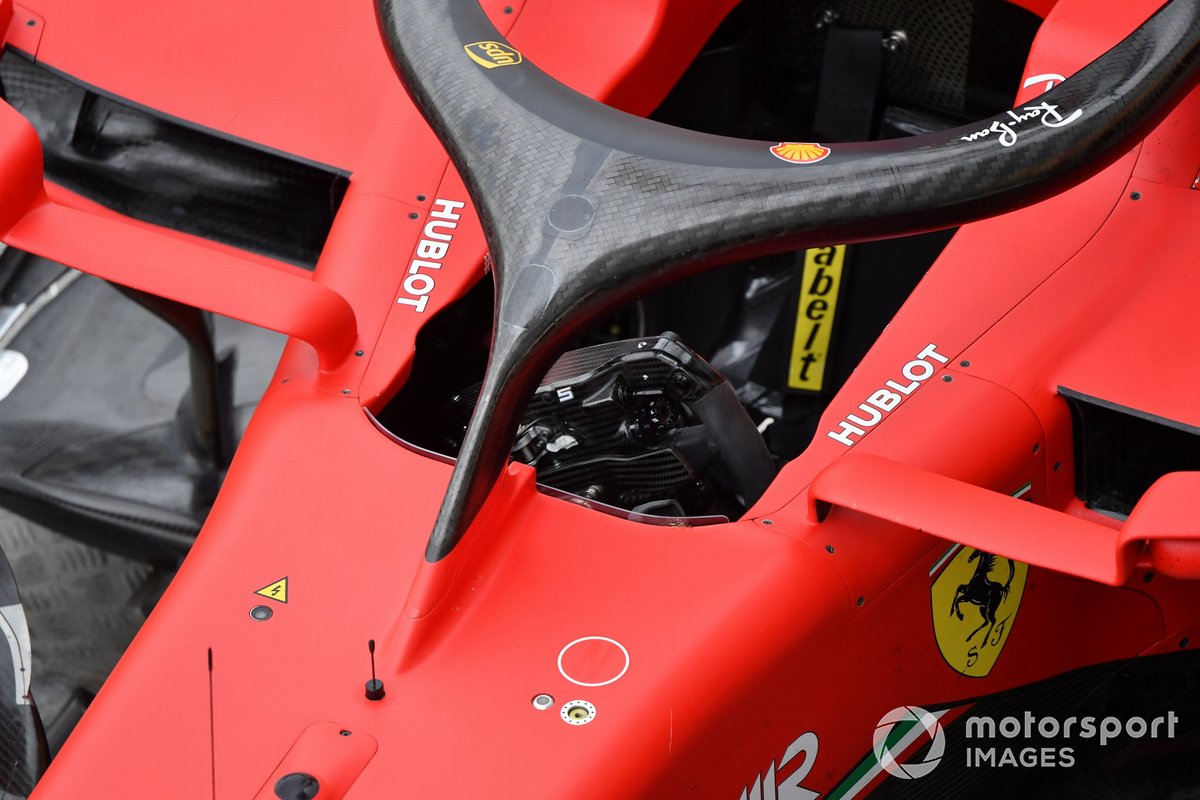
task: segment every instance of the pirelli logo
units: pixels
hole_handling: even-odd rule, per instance
[[[489,69],[506,66],[510,66],[522,63],[523,57],[520,52],[505,44],[493,41],[484,41],[469,44],[464,46],[464,50],[471,59],[484,68]]]
[[[844,267],[846,245],[829,246],[806,250],[787,385],[792,390],[819,392],[824,387],[833,327]]]

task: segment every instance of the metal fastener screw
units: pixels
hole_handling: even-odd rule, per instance
[[[351,390],[349,389],[343,389],[342,392],[343,395],[349,395],[351,394]]]
[[[761,524],[768,525],[773,525],[773,520],[769,519],[763,519]]]
[[[835,548],[831,545],[827,545],[826,548],[827,552],[831,554],[835,552]]]
[[[365,354],[363,350],[356,350],[354,355],[357,357],[361,357]]]
[[[839,18],[838,13],[831,9],[826,9],[818,15],[814,22],[814,26],[817,31],[822,31],[836,23]]]
[[[948,383],[953,381],[953,377],[954,376],[946,374],[948,375],[943,375],[942,380],[943,382],[947,382]]]
[[[883,38],[882,43],[883,49],[890,53],[896,53],[906,48],[908,44],[908,38],[906,33],[902,31],[893,31]]]
[[[409,215],[408,215],[410,219],[415,220],[419,218],[419,214],[416,212],[410,212]]]
[[[971,362],[967,360],[964,360],[960,361],[960,366],[964,368],[970,367],[971,363]]]
[[[865,600],[864,597],[859,597],[856,602],[856,605],[860,607],[864,605]]]
[[[1135,201],[1140,200],[1142,196],[1139,191],[1134,191],[1130,194],[1130,198]]]

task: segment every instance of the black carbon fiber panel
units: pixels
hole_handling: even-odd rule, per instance
[[[881,29],[888,33],[903,32],[907,41],[906,45],[889,54],[885,77],[889,98],[947,110],[963,109],[975,0],[805,0],[772,0],[771,11],[780,23],[771,32],[776,61],[817,73],[824,53],[825,35],[816,23],[822,14],[832,11],[838,25]]]
[[[13,566],[27,614],[33,645],[32,689],[47,729],[52,753],[56,751],[75,720],[62,712],[72,706],[72,698],[77,687],[89,695],[96,693],[147,615],[137,596],[152,572],[146,563],[124,559],[66,538],[0,508],[0,548]]]
[[[152,562],[175,563],[187,553],[218,489],[221,475],[192,456],[184,444],[191,426],[178,423],[180,398],[187,391],[190,375],[185,344],[175,331],[102,281],[84,275],[40,311],[25,318],[25,326],[9,345],[30,363],[29,372],[0,405],[0,505],[66,535],[85,537],[86,543]],[[249,405],[263,391],[282,345],[282,336],[224,318],[215,319],[216,344],[221,351],[236,348],[241,363],[230,385],[241,408],[235,419],[240,426],[248,417]],[[4,257],[8,268],[52,271],[53,265],[9,248]]]
[[[627,340],[601,344],[568,352],[559,358],[542,380],[542,385],[547,386],[588,373],[614,359],[635,349],[635,344]]]
[[[574,494],[583,494],[588,485],[599,482],[613,486],[612,494],[621,496],[622,503],[627,506],[658,499],[678,489],[679,485],[692,479],[683,463],[668,450],[657,450],[644,454],[625,457],[610,457],[599,460],[574,463],[546,471],[543,482]]]
[[[526,400],[565,343],[608,311],[648,289],[743,254],[880,238],[956,225],[1038,201],[1090,176],[1126,151],[1195,83],[1200,41],[1200,0],[1173,0],[1117,47],[1027,107],[961,128],[904,140],[840,145],[814,163],[787,163],[766,144],[689,133],[626,115],[589,100],[555,81],[511,49],[472,0],[379,0],[379,19],[399,73],[466,181],[490,244],[498,293],[496,329],[487,377],[426,555],[434,562],[450,552],[478,511],[503,465]]]

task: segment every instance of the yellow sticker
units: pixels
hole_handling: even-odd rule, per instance
[[[829,246],[806,250],[799,303],[788,375],[788,387],[796,390],[819,391],[823,388],[832,332],[844,266],[846,245]]]
[[[985,677],[990,673],[1012,630],[1025,586],[1029,565],[964,546],[949,561],[931,586],[932,615],[935,637],[941,653],[949,665],[961,674],[972,677]]]
[[[818,143],[800,142],[782,142],[769,148],[773,155],[782,160],[796,164],[810,164],[819,162],[826,158],[831,152],[830,148],[824,147]]]
[[[265,586],[253,592],[256,594],[285,604],[288,603],[288,577],[284,577]]]
[[[488,69],[519,64],[524,60],[520,52],[505,44],[493,41],[484,41],[465,45],[464,49],[469,57],[478,64]]]

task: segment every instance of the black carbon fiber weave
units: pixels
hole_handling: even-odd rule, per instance
[[[1102,57],[1031,104],[970,126],[909,139],[839,145],[817,163],[788,163],[772,154],[769,143],[725,139],[683,131],[623,114],[577,94],[521,58],[485,67],[468,56],[466,45],[492,41],[513,52],[473,0],[377,0],[380,24],[401,79],[458,167],[483,221],[497,285],[497,319],[487,376],[425,557],[437,562],[451,551],[479,510],[504,463],[525,402],[566,342],[613,308],[653,287],[746,254],[874,239],[956,225],[1036,202],[1094,174],[1132,147],[1196,82],[1200,51],[1200,0],[1174,0]]]
[[[976,0],[783,0],[773,0],[769,8],[779,24],[767,34],[773,44],[773,60],[802,67],[814,75],[819,71],[828,33],[813,23],[825,12],[835,14],[838,25],[905,32],[908,44],[888,54],[889,66],[884,75],[890,100],[948,110],[962,111],[964,105],[971,36]]]

